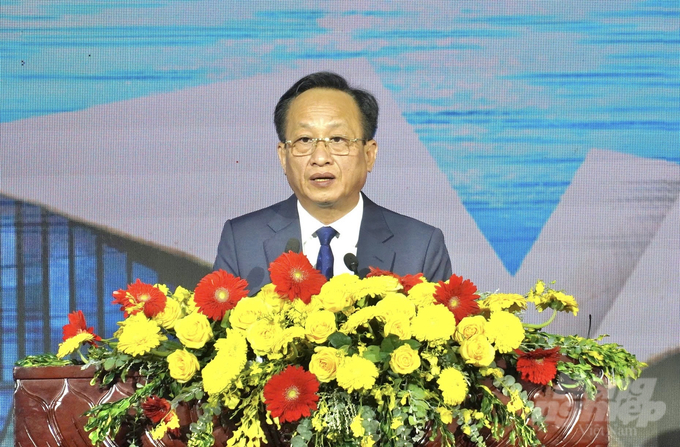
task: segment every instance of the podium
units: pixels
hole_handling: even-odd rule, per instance
[[[15,390],[14,397],[15,413],[15,447],[41,446],[58,447],[91,447],[87,432],[83,428],[88,419],[81,415],[94,405],[105,402],[114,401],[131,394],[137,377],[129,377],[125,383],[117,383],[106,390],[89,384],[95,374],[93,369],[82,370],[80,366],[60,366],[56,367],[18,367],[14,368]],[[544,446],[608,446],[608,398],[606,387],[599,385],[596,400],[589,400],[581,390],[568,388],[558,383],[553,387],[544,387],[520,381],[532,400],[542,409],[548,429],[545,433],[539,431],[539,438]],[[106,445],[111,446],[124,445],[125,431],[139,429],[143,446],[165,446],[180,447],[185,446],[186,428],[179,439],[172,439],[167,435],[161,440],[155,441],[144,428],[121,427],[121,432]],[[231,433],[231,427],[217,427],[214,433],[217,447],[224,446]],[[180,408],[177,413],[185,426],[197,417],[195,408]],[[487,446],[502,447],[511,445],[504,441],[494,441],[488,433]],[[268,446],[285,445],[273,436]],[[464,446],[472,445],[461,435],[457,444]],[[428,447],[436,447],[440,444],[436,440],[423,443]]]

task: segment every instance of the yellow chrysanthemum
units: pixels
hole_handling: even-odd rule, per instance
[[[260,298],[257,296],[250,298],[242,298],[231,311],[229,317],[229,322],[233,328],[245,331],[254,323],[269,313],[269,306]]]
[[[338,369],[336,377],[339,386],[350,392],[357,390],[370,390],[374,385],[379,373],[378,368],[370,361],[357,355],[354,355],[350,357],[346,357]]]
[[[354,294],[358,299],[366,296],[381,296],[389,292],[396,292],[402,288],[397,278],[390,276],[376,276],[372,277],[364,278],[354,285]]]
[[[456,328],[455,317],[444,305],[431,305],[420,308],[416,316],[411,322],[411,329],[413,337],[420,341],[435,342],[441,342],[446,340],[452,336]]]
[[[247,332],[246,338],[255,353],[262,356],[272,353],[276,345],[280,341],[283,330],[278,323],[264,319],[262,319],[251,325]]]
[[[466,340],[461,344],[460,351],[461,357],[469,364],[479,367],[488,367],[495,358],[495,350],[484,335],[478,334]]]
[[[266,305],[271,307],[272,311],[275,313],[280,313],[284,311],[291,306],[291,301],[287,299],[283,299],[276,291],[276,286],[271,283],[262,287],[258,293],[253,297],[259,299],[263,301]]]
[[[293,326],[283,329],[280,334],[280,335],[273,348],[273,352],[267,356],[271,359],[280,358],[288,353],[288,347],[290,343],[294,343],[296,339],[304,339],[306,335],[305,329],[299,326]]]
[[[241,363],[241,368],[245,365],[247,353],[247,343],[243,334],[237,330],[227,329],[226,331],[227,335],[226,338],[221,338],[215,342],[214,347],[219,354],[223,354],[234,359],[234,362]]]
[[[203,381],[203,388],[205,392],[211,395],[217,394],[221,392],[230,385],[235,378],[239,375],[243,367],[241,362],[237,361],[227,355],[219,352],[218,355],[205,366],[201,373]]]
[[[340,332],[347,334],[355,333],[358,327],[367,324],[371,320],[376,317],[377,310],[376,310],[375,306],[371,306],[360,309],[351,315],[349,317],[345,323],[340,327]]]
[[[319,344],[324,343],[330,335],[337,331],[337,327],[334,313],[326,310],[321,310],[310,313],[308,316],[305,325],[305,330],[307,339]]]
[[[415,285],[410,289],[408,293],[408,297],[418,308],[430,305],[435,303],[434,295],[436,288],[437,284],[426,281],[420,283]]]
[[[518,294],[502,293],[495,293],[488,296],[482,300],[478,301],[479,307],[482,309],[487,309],[492,312],[503,310],[506,310],[510,312],[515,313],[526,309],[526,298],[523,296]]]
[[[547,308],[552,308],[558,311],[572,312],[575,317],[579,310],[578,304],[573,296],[546,287],[543,281],[539,280],[535,286],[534,289],[529,292],[528,300],[533,302],[540,313]]]
[[[338,312],[352,305],[356,300],[354,293],[356,285],[361,281],[357,276],[348,273],[344,273],[333,277],[327,282],[322,287],[318,297],[322,307],[326,310],[333,312]]]
[[[468,390],[468,386],[464,376],[458,369],[451,367],[443,369],[437,381],[438,385],[445,403],[454,406],[460,404],[465,400]]]
[[[177,320],[183,317],[182,306],[178,301],[173,298],[168,298],[164,310],[156,315],[153,319],[162,327],[166,329],[173,329]]]
[[[495,344],[496,350],[500,353],[506,353],[511,352],[519,347],[524,338],[525,332],[520,319],[516,316],[508,312],[501,311],[492,313],[485,327],[485,333],[489,341]]]
[[[57,358],[63,358],[79,349],[80,346],[84,343],[90,341],[94,339],[94,335],[88,332],[80,332],[74,336],[67,339],[60,343],[57,354]]]
[[[414,303],[410,301],[407,297],[400,293],[393,292],[389,292],[375,305],[378,315],[385,321],[390,318],[401,317],[412,319],[416,313],[416,307]]]
[[[124,353],[134,356],[141,355],[160,345],[161,341],[167,340],[167,337],[161,333],[161,328],[155,321],[147,319],[142,312],[128,317],[121,329],[119,337],[118,350]]]
[[[461,343],[475,335],[484,335],[484,328],[486,324],[486,318],[480,315],[475,316],[470,316],[463,318],[458,324],[454,336],[455,340],[459,343]]]

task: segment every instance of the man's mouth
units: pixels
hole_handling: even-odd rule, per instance
[[[317,173],[319,174],[314,174],[310,176],[310,180],[316,183],[322,183],[331,181],[335,179],[335,176],[329,173]]]

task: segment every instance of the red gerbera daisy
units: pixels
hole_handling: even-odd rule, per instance
[[[171,405],[170,402],[163,398],[154,395],[147,397],[146,401],[141,404],[141,406],[145,416],[151,420],[155,424],[157,424],[167,416],[171,409]]]
[[[391,276],[397,278],[403,288],[403,293],[408,293],[411,288],[417,284],[423,282],[423,274],[419,273],[415,275],[409,274],[402,276],[396,274],[382,269],[373,267],[369,267],[370,271],[365,277],[382,276]]]
[[[551,349],[538,349],[528,352],[524,352],[520,350],[514,350],[519,355],[516,366],[521,375],[522,379],[536,384],[547,385],[550,381],[554,379],[557,373],[557,364],[560,354],[560,348],[556,347]]]
[[[264,385],[263,392],[267,410],[271,412],[272,417],[278,417],[281,422],[294,422],[301,418],[310,416],[312,410],[316,410],[319,397],[316,393],[319,388],[319,382],[315,375],[299,366],[290,365],[282,372],[274,376]]]
[[[295,298],[299,298],[307,305],[311,300],[311,296],[319,293],[322,286],[327,282],[326,277],[317,270],[313,268],[306,256],[302,253],[286,252],[279,256],[275,261],[271,263],[269,268],[271,280],[276,287],[275,289],[277,293],[283,296],[287,296],[292,302]]]
[[[135,283],[129,285],[127,289],[120,289],[112,294],[115,298],[112,304],[119,304],[124,312],[125,319],[130,315],[134,315],[140,311],[144,313],[147,318],[152,318],[164,310],[167,302],[167,297],[162,291],[152,285],[143,283],[138,278]]]
[[[453,314],[457,323],[467,316],[476,314],[480,311],[476,300],[479,296],[475,294],[477,290],[476,286],[469,280],[463,280],[463,278],[454,274],[450,278],[448,283],[440,281],[436,287],[434,297],[436,301],[446,306]]]
[[[214,320],[222,320],[227,310],[233,309],[240,300],[248,295],[247,281],[237,277],[220,269],[205,276],[198,284],[195,290],[194,298],[195,304],[199,307],[199,312]]]
[[[63,326],[63,339],[64,341],[81,333],[85,332],[93,335],[93,339],[86,342],[96,345],[95,341],[100,341],[101,337],[94,334],[93,327],[87,327],[83,311],[79,310],[73,312],[68,315],[69,324]]]

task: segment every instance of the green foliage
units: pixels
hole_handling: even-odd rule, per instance
[[[61,366],[72,365],[75,363],[70,360],[66,359],[59,359],[56,355],[52,354],[41,354],[39,355],[34,355],[28,356],[15,362],[15,366],[22,367],[54,366]]]

